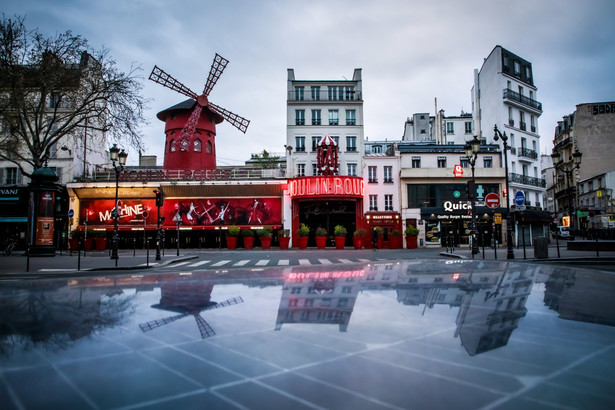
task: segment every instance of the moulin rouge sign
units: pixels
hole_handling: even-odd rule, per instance
[[[288,184],[288,191],[291,198],[323,196],[338,196],[362,198],[364,195],[364,180],[360,177],[356,177],[324,176],[322,177],[306,177],[289,179]]]

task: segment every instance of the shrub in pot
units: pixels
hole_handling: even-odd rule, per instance
[[[284,229],[280,229],[279,231],[278,229],[278,239],[280,247],[283,250],[287,250],[289,247],[290,238],[290,234],[289,230]]]
[[[270,226],[266,226],[261,229],[257,231],[260,239],[261,245],[262,250],[266,250],[270,249],[271,245],[272,235],[273,230]]]
[[[336,249],[343,249],[345,244],[346,239],[347,231],[345,227],[341,225],[337,225],[336,227],[335,225],[334,231],[335,243]]]
[[[231,250],[232,250],[236,249],[238,237],[240,234],[240,229],[237,225],[233,225],[228,227],[226,234],[226,238],[227,248]]]
[[[417,247],[417,239],[419,232],[417,228],[411,225],[408,225],[405,230],[406,241],[406,245],[407,249],[416,249]]]
[[[306,225],[302,223],[299,228],[296,232],[296,239],[297,240],[293,239],[293,245],[296,241],[298,249],[306,249],[307,247],[308,238],[309,234],[309,227]]]
[[[354,249],[361,249],[363,245],[363,239],[365,236],[367,232],[365,229],[357,229],[353,234],[353,241]]]
[[[400,230],[394,229],[391,232],[389,240],[391,249],[400,249],[403,247],[402,238],[402,233]]]
[[[327,235],[327,230],[321,227],[318,227],[315,232],[315,236],[316,244],[318,249],[324,249],[326,245]]]
[[[252,230],[248,229],[245,229],[241,230],[241,235],[243,239],[244,249],[249,250],[253,249],[254,243],[254,233]]]

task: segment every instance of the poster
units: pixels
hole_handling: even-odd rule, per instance
[[[163,214],[165,218],[164,225],[169,226],[176,225],[177,221],[181,222],[182,226],[204,226],[253,225],[257,226],[264,225],[281,225],[281,198],[203,198],[185,199],[165,199],[164,212]]]
[[[426,221],[426,233],[425,235],[426,245],[437,245],[441,244],[441,229],[439,221]]]

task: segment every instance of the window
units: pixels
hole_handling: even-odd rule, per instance
[[[319,109],[315,110],[312,110],[312,125],[321,125],[321,110]]]
[[[58,93],[52,93],[49,97],[49,108],[58,108],[59,106],[60,98],[60,94]]]
[[[311,99],[316,101],[319,100],[320,100],[320,86],[312,86],[311,89]]]
[[[376,183],[377,181],[377,167],[375,166],[369,166],[368,169],[368,182],[371,183]]]
[[[464,157],[460,157],[460,163],[462,167],[463,168],[467,168],[471,165],[469,165],[469,161],[468,157],[462,156]]]
[[[347,166],[347,175],[350,176],[356,176],[357,174],[357,164],[355,163],[348,163]]]
[[[510,126],[514,126],[513,111],[512,107],[508,107],[508,118],[509,124]]]
[[[329,125],[339,125],[339,111],[337,110],[329,110]]]
[[[171,152],[175,152],[176,150],[176,146],[174,138],[169,141],[169,151]]]
[[[342,294],[350,294],[352,291],[352,287],[348,286],[344,286],[343,288],[342,286]]]
[[[536,123],[535,116],[532,115],[530,116],[531,132],[536,132]]]
[[[520,111],[519,114],[520,121],[519,128],[524,131],[526,130],[525,116],[523,111]]]
[[[356,110],[346,110],[346,125],[356,125]]]
[[[392,211],[393,209],[393,195],[391,194],[387,194],[384,196],[385,202],[385,211]]]
[[[471,134],[472,132],[472,122],[470,121],[466,121],[465,124],[465,133],[467,134]]]
[[[356,152],[356,137],[354,136],[347,136],[346,139],[346,150],[352,152]]]
[[[442,156],[438,156],[440,157],[437,157],[437,162],[438,168],[446,168],[447,166],[447,162],[446,157]]]
[[[382,153],[382,146],[380,145],[373,145],[372,148],[372,153]]]
[[[421,168],[421,157],[412,157],[412,168]]]
[[[295,100],[304,100],[304,87],[302,86],[296,86],[295,89]]]
[[[296,116],[296,125],[305,125],[305,110],[295,110]]]
[[[213,149],[213,143],[212,145],[211,141],[207,141],[206,144],[206,153],[212,153]]]
[[[180,150],[184,152],[188,151],[189,143],[188,139],[186,138],[185,138],[181,141],[180,146]]]
[[[317,149],[318,144],[321,138],[322,137],[316,136],[312,136],[312,151],[316,151]]]
[[[305,164],[297,164],[297,176],[305,176]]]
[[[49,158],[53,159],[56,158],[57,158],[57,143],[53,143],[49,148]]]
[[[354,100],[355,90],[354,92],[354,87],[350,86],[345,87],[343,86],[328,86],[328,100]]]
[[[19,169],[15,167],[9,167],[11,168],[6,168],[6,184],[9,185],[16,185],[21,183],[20,172],[19,174]]]
[[[447,122],[446,125],[447,131],[446,129],[447,134],[454,134],[454,123],[452,122]]]
[[[300,294],[301,292],[301,287],[292,287],[291,290],[291,294]]]
[[[509,79],[507,82],[507,89],[510,90],[511,88],[511,82]]]
[[[519,75],[520,73],[520,65],[519,61],[514,61],[514,75]]]
[[[483,167],[486,168],[492,168],[493,166],[493,161],[491,156],[487,156],[483,157]]]
[[[522,96],[523,96],[524,90],[525,89],[521,86],[518,86],[519,95]]]
[[[377,203],[377,195],[369,195],[369,210],[372,211],[376,211],[378,210]]]
[[[330,136],[331,140],[332,138],[336,145],[337,146],[339,147],[339,136]]]
[[[202,144],[200,139],[195,139],[194,144],[194,152],[201,152],[202,148]]]
[[[392,175],[392,166],[384,166],[384,182],[387,183],[391,183],[393,182]]]
[[[304,152],[305,150],[305,137],[303,136],[297,136],[296,139],[296,148],[295,148],[297,152]]]

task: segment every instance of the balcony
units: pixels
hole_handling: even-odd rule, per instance
[[[503,89],[503,97],[505,100],[509,100],[514,102],[519,103],[537,113],[542,113],[542,103],[525,96],[521,95],[520,94],[509,89]]]
[[[537,159],[538,157],[538,155],[536,151],[524,147],[520,147],[518,151],[518,155],[521,157],[525,157],[533,159]]]
[[[357,91],[345,93],[344,98],[340,98],[338,94],[335,98],[329,99],[327,93],[323,92],[313,95],[302,93],[296,93],[295,90],[290,90],[287,95],[289,102],[316,103],[329,103],[329,105],[332,100],[338,103],[349,102],[358,102],[362,100],[361,92]]]
[[[525,175],[520,174],[510,173],[509,178],[510,182],[533,186],[538,187],[546,187],[546,183],[544,179],[534,177],[530,177]]]

